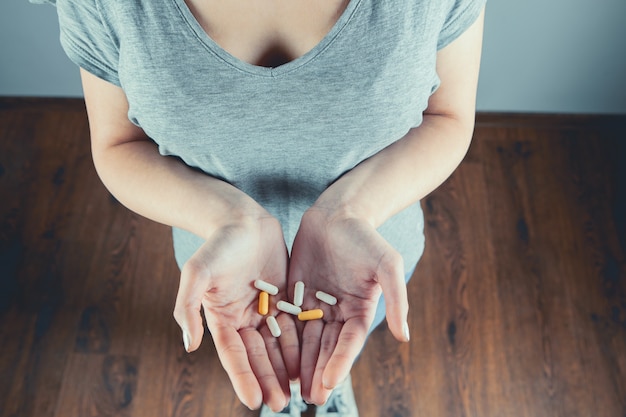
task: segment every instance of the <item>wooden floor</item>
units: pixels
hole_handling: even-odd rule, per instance
[[[410,285],[412,343],[398,345],[384,326],[375,331],[352,374],[362,417],[558,416],[625,417],[626,408],[626,117],[584,117],[480,114],[471,153],[450,180],[422,203],[427,217],[427,250]],[[179,275],[172,256],[170,229],[140,218],[119,205],[98,181],[90,159],[87,121],[81,100],[23,100],[0,98],[0,417],[181,416],[256,416],[237,401],[210,342],[193,354],[184,354],[180,333],[171,315]]]

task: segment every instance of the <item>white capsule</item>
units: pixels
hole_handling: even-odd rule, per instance
[[[337,299],[333,296],[322,291],[317,291],[315,295],[317,299],[325,303],[330,305],[334,305],[337,303]]]
[[[302,312],[302,309],[299,307],[289,303],[281,300],[276,305],[277,309],[279,310],[293,315],[297,315]]]
[[[266,318],[266,322],[269,329],[272,335],[277,338],[281,336],[281,330],[275,317],[270,315]]]
[[[270,294],[270,295],[274,295],[278,294],[278,287],[259,279],[258,279],[253,282],[255,283],[254,284],[255,288],[260,289],[258,290],[264,291]]]
[[[299,281],[295,283],[294,297],[294,302],[293,304],[298,307],[302,306],[303,302],[304,294],[304,283],[301,281]]]

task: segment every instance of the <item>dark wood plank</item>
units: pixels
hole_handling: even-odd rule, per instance
[[[596,116],[480,114],[469,155],[448,182],[423,201],[426,221],[427,249],[409,286],[411,344],[397,344],[384,325],[374,332],[352,373],[362,417],[455,416],[626,416],[626,164],[626,116]],[[256,416],[237,401],[208,334],[200,350],[190,355],[184,353],[180,332],[171,316],[179,274],[172,255],[170,229],[146,220],[126,210],[109,195],[97,178],[90,158],[87,120],[82,100],[0,98],[0,387],[0,417],[167,416]]]
[[[626,414],[625,371],[624,280],[624,240],[616,232],[615,223],[623,222],[626,212],[612,209],[619,203],[615,190],[626,179],[615,170],[626,131],[624,117],[556,117],[525,115],[487,115],[485,124],[479,116],[474,144],[465,162],[448,182],[424,201],[427,223],[427,250],[409,287],[412,300],[412,334],[420,335],[411,342],[411,359],[402,362],[405,390],[413,393],[412,406],[394,404],[393,398],[407,398],[384,390],[377,396],[373,387],[361,398],[372,415],[525,416],[539,415],[562,416],[620,416]],[[385,344],[372,337],[363,359],[366,364],[355,368],[363,381],[380,378],[381,387],[395,378],[381,363],[379,352],[388,352],[394,342],[384,333]],[[403,352],[395,350],[397,361]]]
[[[72,313],[63,307],[78,299],[78,292],[63,291],[64,284],[72,278],[65,269],[66,265],[77,269],[67,250],[73,246],[70,240],[63,248],[62,235],[72,227],[71,205],[66,204],[74,185],[64,186],[65,173],[71,174],[83,170],[81,155],[73,144],[79,132],[86,127],[84,112],[44,112],[40,110],[22,111],[17,114],[1,112],[2,140],[1,165],[4,173],[1,177],[3,202],[1,210],[3,235],[0,244],[3,253],[2,276],[4,298],[1,306],[3,325],[1,340],[16,340],[18,349],[7,355],[1,354],[2,368],[11,370],[4,378],[0,392],[14,392],[6,397],[12,400],[4,402],[5,415],[52,415],[55,406],[67,356],[68,340],[73,337],[72,329],[66,325],[73,319]],[[80,281],[76,279],[71,288],[80,287]]]

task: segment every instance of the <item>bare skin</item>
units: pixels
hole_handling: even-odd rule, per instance
[[[174,315],[182,330],[188,352],[198,348],[202,339],[202,312],[206,317],[221,361],[241,401],[250,408],[259,408],[263,402],[279,411],[289,399],[288,379],[301,378],[305,400],[319,404],[325,402],[332,389],[346,377],[363,344],[380,294],[387,298],[387,322],[392,333],[399,341],[408,341],[407,326],[408,305],[401,257],[376,231],[389,217],[426,196],[448,178],[466,154],[472,136],[483,21],[482,15],[462,36],[438,53],[437,69],[442,85],[431,97],[421,126],[408,132],[406,136],[355,167],[330,186],[304,216],[289,260],[280,225],[263,207],[235,187],[186,167],[180,160],[161,156],[155,144],[127,118],[128,105],[124,90],[81,70],[90,125],[93,157],[98,174],[111,193],[128,208],[153,220],[190,231],[206,240],[183,268]],[[345,8],[347,1],[309,2],[302,0],[272,0],[268,3],[237,1],[187,0],[190,8],[210,36],[232,55],[254,65],[275,64],[264,59],[269,56],[290,60],[307,52],[325,36]],[[256,312],[256,292],[250,284],[256,277],[275,283],[285,295],[297,280],[305,280],[310,290],[322,289],[338,297],[339,303],[322,321],[308,322],[299,333],[291,316],[277,315],[284,335],[277,341],[271,337]]]
[[[332,0],[317,2],[302,0],[274,0],[259,2],[252,2],[244,0],[223,1],[217,0],[186,0],[188,6],[207,34],[226,51],[242,61],[261,66],[277,66],[301,56],[317,45],[332,28],[348,4],[349,0]]]

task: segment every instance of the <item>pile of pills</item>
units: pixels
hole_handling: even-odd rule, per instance
[[[323,310],[317,309],[303,311],[301,307],[303,303],[304,295],[304,283],[299,281],[295,284],[293,304],[282,300],[277,302],[276,307],[280,311],[297,316],[300,321],[306,321],[320,319],[323,317]],[[255,280],[254,285],[259,291],[258,313],[264,316],[269,314],[269,295],[278,295],[278,287],[262,280]],[[274,316],[270,315],[266,318],[266,322],[271,333],[275,338],[281,336],[281,330]],[[330,305],[334,305],[338,302],[335,297],[322,291],[316,291],[316,299]]]

